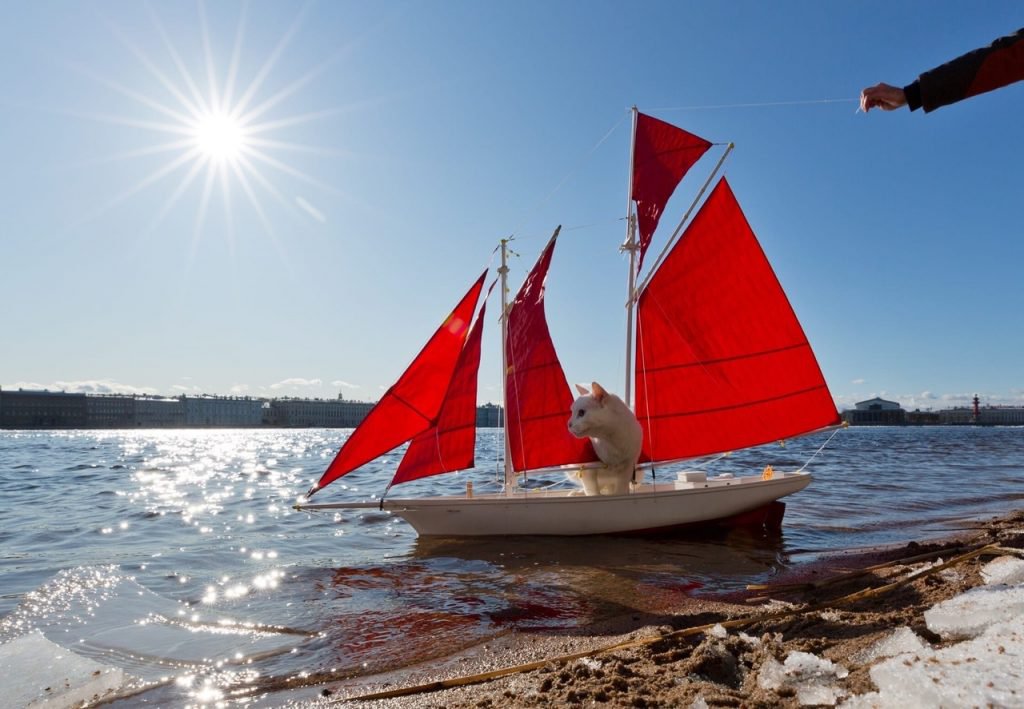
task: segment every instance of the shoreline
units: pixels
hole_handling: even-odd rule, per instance
[[[825,661],[842,665],[847,674],[835,682],[844,695],[864,695],[876,689],[868,671],[880,660],[855,660],[899,628],[908,628],[936,648],[948,644],[926,626],[923,612],[937,604],[984,584],[979,570],[994,554],[977,555],[977,549],[995,543],[1010,549],[1024,549],[1024,510],[1000,516],[964,520],[952,533],[920,542],[912,540],[889,546],[832,553],[789,568],[763,588],[704,597],[697,595],[655,619],[639,612],[601,621],[570,633],[511,633],[442,658],[384,673],[266,695],[266,699],[287,699],[287,706],[444,707],[548,706],[580,704],[614,706],[802,706],[793,687],[765,688],[762,676],[773,663],[781,663],[792,653],[811,653]],[[456,687],[414,692],[406,696],[350,702],[371,693],[407,689],[517,668],[504,676]],[[974,553],[950,568],[931,573],[939,556],[944,561],[974,549]],[[737,629],[714,628],[722,623],[743,625]],[[852,575],[877,564],[882,568]],[[899,581],[917,572],[921,578]]]

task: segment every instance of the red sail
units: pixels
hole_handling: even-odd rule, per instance
[[[309,496],[337,479],[430,428],[438,415],[465,341],[471,320],[484,282],[486,271],[474,284],[398,380],[386,393],[344,444],[317,484],[309,491]]]
[[[544,285],[558,232],[556,231],[510,307],[508,315],[506,349],[508,369],[506,373],[506,404],[508,445],[514,470],[523,471],[552,466],[597,460],[589,440],[574,438],[567,428],[573,397],[552,343],[544,312]]]
[[[486,303],[481,308],[461,353],[458,362],[435,425],[414,438],[400,464],[392,481],[392,485],[446,472],[468,469],[474,466],[477,384],[481,352],[482,326],[486,310]]]
[[[645,432],[644,459],[660,461],[717,453],[780,440],[837,423],[840,419],[810,345],[777,279],[726,181],[722,179],[639,298],[636,379],[636,412]]]
[[[637,117],[634,145],[633,170],[631,196],[636,201],[639,235],[638,271],[642,265],[644,256],[659,222],[663,209],[679,183],[688,171],[711,146],[710,142],[677,127],[647,115],[640,113]]]

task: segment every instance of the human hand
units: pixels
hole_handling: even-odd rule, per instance
[[[860,107],[866,113],[872,108],[879,108],[886,111],[895,110],[907,104],[906,96],[903,89],[883,83],[879,83],[875,86],[863,89],[860,100]]]

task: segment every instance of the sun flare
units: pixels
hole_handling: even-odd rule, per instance
[[[246,143],[246,133],[243,126],[229,114],[217,112],[204,115],[196,123],[194,127],[194,143],[200,154],[214,161],[222,162],[227,161],[235,161],[245,151]]]
[[[244,9],[239,18],[233,45],[221,45],[210,35],[204,0],[199,0],[197,7],[202,52],[194,66],[186,62],[155,10],[150,9],[152,23],[166,53],[165,63],[115,29],[116,37],[144,66],[156,83],[146,92],[82,70],[85,75],[147,109],[150,116],[97,116],[99,120],[165,134],[171,138],[113,156],[117,160],[171,153],[164,163],[95,210],[91,218],[96,218],[136,194],[160,182],[172,183],[149,228],[153,229],[187,194],[198,196],[193,241],[198,241],[207,219],[215,193],[219,192],[228,220],[228,238],[232,238],[233,214],[245,202],[270,236],[276,236],[266,204],[269,199],[293,214],[326,222],[326,216],[310,203],[309,195],[288,195],[283,185],[299,183],[333,193],[334,187],[311,176],[280,155],[285,154],[324,155],[322,148],[281,139],[279,131],[326,118],[342,110],[335,108],[295,114],[282,109],[283,102],[311,82],[344,54],[339,50],[314,68],[269,92],[265,87],[302,24],[306,11],[300,11],[274,48],[257,63],[249,66],[243,57],[246,22]],[[217,46],[227,61],[222,64],[214,59]]]

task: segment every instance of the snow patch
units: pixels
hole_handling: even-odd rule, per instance
[[[795,691],[800,705],[823,705],[834,706],[838,700],[846,696],[848,692],[836,684],[834,680],[846,678],[848,674],[847,668],[810,653],[794,651],[787,656],[785,662],[781,664],[773,658],[768,658],[763,664],[758,676],[758,683],[761,688],[776,691],[783,689]]]
[[[1015,619],[1010,622],[989,627],[981,636],[925,655],[904,655],[887,660],[871,668],[870,677],[880,691],[869,695],[864,695],[844,704],[855,709],[860,707],[957,706],[1024,706],[1024,657],[1018,651],[1024,644],[1024,619]]]
[[[914,654],[923,655],[931,653],[931,648],[915,633],[907,627],[900,627],[866,650],[854,655],[853,660],[859,664],[867,664],[881,658],[888,658],[906,654]]]
[[[1007,556],[999,557],[985,565],[980,572],[984,581],[988,585],[1018,585],[1024,583],[1024,559]]]
[[[971,589],[962,594],[942,602],[925,612],[924,616],[928,628],[945,639],[960,639],[977,637],[993,624],[1011,621],[1024,613],[1024,587],[1016,586],[984,586]]]
[[[719,623],[713,626],[708,632],[709,636],[719,639],[724,639],[728,636],[728,632],[726,628]]]
[[[6,706],[54,709],[90,705],[121,688],[128,679],[122,670],[80,656],[46,639],[39,631],[35,630],[23,636],[0,645],[0,675],[4,678],[3,701]]]

